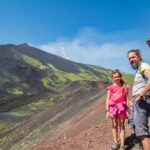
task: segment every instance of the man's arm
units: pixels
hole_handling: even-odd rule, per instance
[[[135,101],[139,101],[143,99],[141,98],[146,95],[145,94],[150,90],[150,69],[145,69],[144,72],[143,72],[148,81],[147,82],[144,88],[141,92],[136,98]]]
[[[144,74],[145,76],[148,80],[144,88],[140,94],[140,96],[144,96],[150,89],[150,70],[148,69],[146,70],[144,70]]]

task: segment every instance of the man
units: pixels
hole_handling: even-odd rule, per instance
[[[136,73],[133,86],[132,92],[134,104],[133,106],[134,112],[134,117],[133,117],[135,125],[135,130],[136,136],[140,137],[141,140],[144,148],[144,150],[150,150],[150,139],[149,135],[150,135],[149,131],[148,122],[148,115],[150,112],[150,65],[144,62],[143,62],[139,49],[135,50],[130,50],[128,53],[128,59],[133,69],[137,70]]]

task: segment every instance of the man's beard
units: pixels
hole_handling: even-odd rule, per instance
[[[140,64],[139,65],[138,61],[134,60],[135,61],[131,61],[130,64],[133,69],[136,70],[138,69]]]

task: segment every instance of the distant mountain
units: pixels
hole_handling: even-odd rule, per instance
[[[50,91],[58,91],[54,88],[56,87],[60,87],[60,84],[66,84],[72,81],[79,80],[98,80],[99,78],[103,78],[105,73],[100,74],[98,69],[98,71],[97,72],[97,68],[90,66],[77,63],[62,58],[52,54],[47,53],[39,49],[30,46],[26,44],[16,45],[9,44],[5,45],[0,45],[0,69],[1,67],[0,74],[1,74],[0,79],[0,96],[7,94],[19,95],[24,94],[31,94],[47,90]]]
[[[6,111],[10,109],[19,105],[23,105],[31,101],[30,97],[34,97],[32,100],[36,99],[36,96],[47,93],[56,93],[60,91],[65,87],[74,81],[85,80],[91,81],[106,80],[110,80],[110,77],[108,75],[109,70],[99,67],[77,63],[60,57],[43,51],[37,48],[32,47],[26,44],[16,45],[10,44],[5,45],[0,45],[0,75],[1,73],[0,80],[0,104],[1,102],[0,111]],[[17,99],[22,97],[21,101]],[[8,101],[10,102],[8,106]],[[27,99],[26,101],[23,99]]]

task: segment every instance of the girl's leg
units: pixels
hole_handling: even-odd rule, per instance
[[[119,119],[115,118],[110,119],[112,120],[112,132],[115,145],[116,144],[118,144],[118,120]]]
[[[120,133],[120,142],[121,146],[124,146],[125,144],[125,119],[119,119]]]

